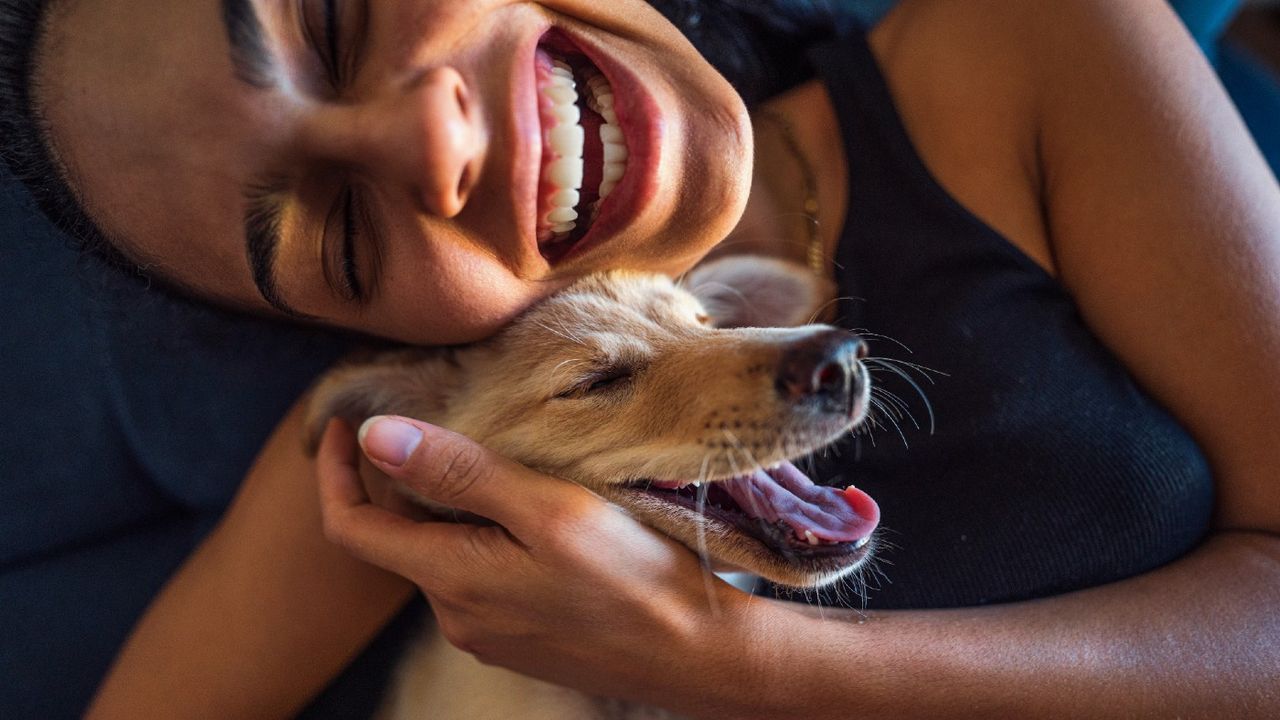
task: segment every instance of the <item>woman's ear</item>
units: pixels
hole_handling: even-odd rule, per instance
[[[701,301],[716,327],[787,327],[809,324],[834,293],[835,282],[818,277],[808,268],[799,264],[768,257],[749,255],[736,255],[713,260],[698,266],[685,275],[681,285]]]
[[[376,356],[371,359],[342,364],[329,371],[312,390],[308,404],[306,424],[308,451],[314,453],[330,419],[338,417],[357,427],[370,417],[381,415],[398,415],[436,423],[442,422],[449,398],[459,381],[459,365],[450,358],[448,349],[397,351]]]

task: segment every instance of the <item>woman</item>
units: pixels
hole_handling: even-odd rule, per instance
[[[679,273],[740,222],[733,248],[837,259],[848,321],[913,345],[917,360],[953,374],[928,393],[942,416],[937,436],[912,435],[912,448],[863,449],[866,459],[839,468],[879,498],[894,536],[888,587],[870,593],[871,623],[812,617],[720,587],[713,613],[694,557],[567,484],[510,465],[441,430],[390,418],[370,425],[362,444],[372,466],[427,495],[494,517],[506,531],[410,523],[361,491],[352,429],[331,426],[314,467],[300,454],[297,412],[279,424],[222,521],[149,607],[98,694],[90,715],[264,716],[296,713],[419,587],[447,636],[484,660],[597,694],[651,703],[694,716],[1273,715],[1280,554],[1280,450],[1270,437],[1279,420],[1280,204],[1273,179],[1178,21],[1161,2],[904,2],[866,40],[855,32],[809,56],[823,77],[769,101],[756,141],[757,180],[747,198],[751,135],[741,102],[670,26],[643,4],[451,2],[258,4],[73,1],[56,7],[34,73],[48,143],[92,221],[120,253],[169,283],[216,302],[422,344],[481,338],[532,302],[588,270],[619,265]],[[541,166],[530,151],[528,67],[549,25],[587,49],[612,84],[631,159],[588,242],[564,255],[539,223]],[[819,233],[770,221],[818,207]],[[328,537],[387,572],[356,562],[323,539]]]

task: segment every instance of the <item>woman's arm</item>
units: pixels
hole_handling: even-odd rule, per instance
[[[706,635],[722,637],[719,651],[699,660],[722,670],[708,686],[729,691],[702,705],[703,717],[910,718],[1275,718],[1280,708],[1280,541],[1261,533],[1220,533],[1187,557],[1160,570],[1114,584],[1044,600],[989,607],[933,611],[874,612],[863,616],[845,610],[817,610],[776,602],[736,603],[737,612]],[[747,681],[732,682],[745,666],[755,668]]]
[[[940,43],[967,41],[970,53],[1006,53],[1000,62],[1030,95],[1006,106],[1025,112],[1028,140],[1054,264],[1090,324],[1147,388],[1179,417],[1204,447],[1216,476],[1219,500],[1213,536],[1186,558],[1144,576],[1052,599],[976,609],[876,613],[863,623],[815,619],[793,609],[717,586],[709,603],[690,553],[668,552],[569,487],[505,463],[434,429],[405,467],[379,466],[429,497],[495,517],[507,531],[419,525],[388,515],[359,496],[351,459],[330,454],[322,467],[327,532],[356,553],[412,577],[435,600],[450,639],[485,660],[579,689],[657,704],[702,717],[1128,717],[1133,716],[1276,717],[1280,710],[1280,429],[1280,192],[1208,67],[1162,0],[1020,0],[940,0],[912,3],[901,11],[922,18],[911,31],[930,33]],[[416,547],[449,548],[425,563]]]
[[[884,717],[1280,717],[1280,499],[1280,191],[1213,73],[1165,3],[1157,0],[998,3],[949,0],[906,4],[886,33],[930,35],[1001,56],[997,64],[1016,69],[1009,106],[1034,108],[1027,116],[1028,155],[1037,158],[1045,231],[1059,278],[1075,298],[1090,326],[1147,389],[1181,419],[1206,451],[1216,479],[1217,501],[1214,535],[1191,555],[1160,570],[1112,585],[1041,601],[953,611],[875,613],[859,624],[788,618],[790,608],[759,604],[746,611],[748,634],[738,636],[744,652],[776,669],[761,673],[755,703],[778,699],[787,710],[814,717],[847,717],[855,713]]]
[[[1215,475],[1218,502],[1212,538],[1190,555],[1158,571],[1104,587],[1035,602],[953,611],[874,613],[861,623],[797,620],[788,608],[758,603],[746,610],[736,636],[728,625],[721,628],[759,670],[748,703],[812,717],[1253,717],[1280,717],[1280,411],[1280,196],[1275,181],[1209,67],[1163,1],[1149,0],[1002,3],[948,0],[905,4],[878,39],[887,44],[941,37],[1010,69],[1009,100],[992,107],[1027,107],[1024,156],[1037,157],[1045,230],[1058,276],[1077,301],[1088,324],[1145,386],[1184,422],[1206,451]],[[744,718],[759,711],[737,704]]]
[[[223,520],[170,581],[135,628],[88,711],[88,718],[280,718],[293,716],[348,663],[411,596],[412,586],[398,577],[358,561],[325,541],[322,533],[312,459],[305,455],[301,403],[281,423],[260,455]]]

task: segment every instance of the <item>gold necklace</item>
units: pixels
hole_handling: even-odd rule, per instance
[[[758,110],[757,115],[768,120],[778,128],[781,138],[800,169],[804,186],[804,195],[803,208],[807,238],[806,258],[809,268],[820,278],[827,279],[825,251],[820,231],[819,211],[820,207],[817,194],[817,185],[815,172],[801,149],[790,124],[784,117],[775,112],[767,110]]]

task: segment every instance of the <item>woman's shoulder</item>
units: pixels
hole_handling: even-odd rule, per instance
[[[1040,178],[1033,74],[1008,26],[1025,12],[1012,8],[1022,3],[986,2],[982,0],[904,0],[868,34],[868,43],[890,92],[895,109],[920,159],[950,195],[1050,272],[1055,271],[1040,208]]]
[[[1051,273],[1058,274],[1042,207],[1048,159],[1042,142],[1046,122],[1063,123],[1061,97],[1102,80],[1100,73],[1124,71],[1123,64],[1100,62],[1126,43],[1150,42],[1157,35],[1128,33],[1136,24],[1156,22],[1166,28],[1178,25],[1173,13],[1162,0],[1082,0],[1066,3],[1049,0],[903,0],[869,33],[869,42],[909,137],[928,169],[957,200]],[[1157,48],[1128,47],[1124,52],[1157,54]]]

